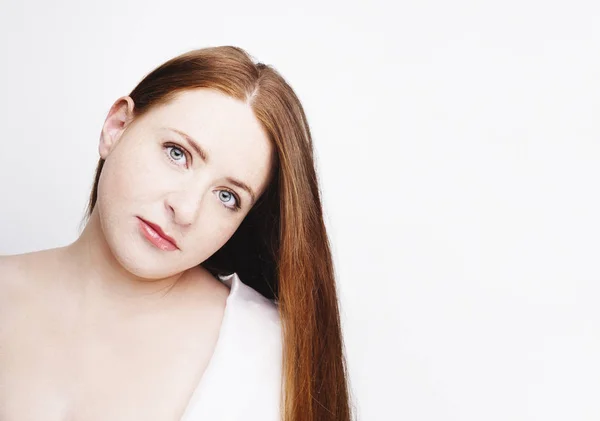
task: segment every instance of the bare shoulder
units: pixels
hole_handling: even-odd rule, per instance
[[[58,249],[43,250],[12,255],[0,255],[0,307],[7,305],[22,297],[24,293],[32,289],[34,281],[42,275],[48,269],[48,262],[50,262]]]
[[[8,327],[7,322],[14,319],[14,314],[30,294],[27,293],[27,267],[29,259],[23,255],[2,255],[0,258],[0,341],[4,344],[5,336],[5,329]]]
[[[30,265],[30,259],[29,254],[9,255],[0,255],[0,297],[6,297],[6,294],[23,284],[23,281],[26,276],[28,263]]]
[[[44,250],[11,255],[0,255],[0,282],[6,283],[11,281],[13,277],[9,275],[18,275],[22,276],[33,270],[44,260],[51,254],[53,253],[55,249],[51,249],[47,250]]]

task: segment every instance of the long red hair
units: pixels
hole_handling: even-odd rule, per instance
[[[281,399],[282,421],[349,421],[352,415],[333,264],[328,237],[324,223],[320,193],[314,162],[311,132],[302,106],[294,91],[275,69],[262,63],[255,63],[243,49],[231,45],[193,50],[169,60],[146,75],[130,94],[135,106],[134,117],[139,117],[153,107],[167,102],[181,91],[198,88],[211,88],[248,103],[268,134],[277,151],[276,167],[270,184],[228,242],[201,265],[216,276],[236,272],[245,283],[277,303],[282,321],[283,349],[282,394]],[[98,182],[105,160],[99,159],[86,217],[90,216],[96,203]]]

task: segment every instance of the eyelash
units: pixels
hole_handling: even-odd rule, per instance
[[[241,201],[238,195],[233,191],[229,189],[223,189],[222,191],[226,191],[233,195],[236,201],[236,205],[234,207],[230,207],[222,204],[225,208],[233,212],[238,212],[241,208]],[[165,149],[174,148],[179,150],[184,153],[188,162],[191,160],[191,154],[183,147],[177,144],[171,143],[166,143],[163,145]],[[175,165],[179,165],[176,160],[173,159],[167,151],[167,156],[170,161]]]

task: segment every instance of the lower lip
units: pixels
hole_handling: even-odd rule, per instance
[[[138,218],[140,227],[142,233],[151,244],[162,250],[168,251],[172,251],[177,250],[177,247],[171,242],[167,240],[158,234],[155,230],[142,220]]]

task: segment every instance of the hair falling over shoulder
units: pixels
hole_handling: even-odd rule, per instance
[[[166,103],[181,91],[198,88],[211,88],[248,103],[268,134],[277,152],[277,162],[271,183],[228,242],[201,265],[217,276],[237,272],[247,285],[277,302],[282,321],[283,353],[281,409],[283,421],[348,421],[352,419],[347,372],[332,257],[324,221],[319,187],[315,167],[311,134],[302,105],[293,90],[275,69],[267,65],[254,62],[249,54],[239,47],[221,46],[194,50],[170,59],[145,76],[130,94],[135,104],[134,114],[136,118],[154,106]],[[88,218],[96,204],[98,183],[104,162],[100,158],[86,214]]]

